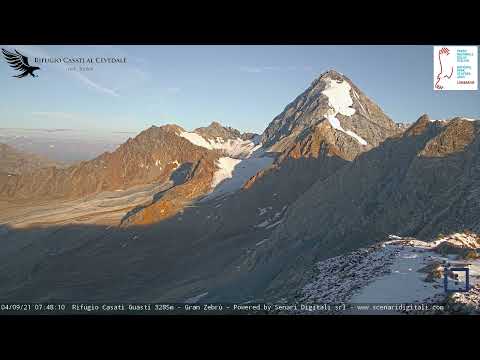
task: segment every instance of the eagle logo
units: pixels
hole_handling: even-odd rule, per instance
[[[21,74],[12,76],[18,78],[22,78],[30,74],[33,77],[38,77],[38,75],[34,75],[34,71],[41,69],[35,66],[30,66],[28,62],[28,58],[15,50],[15,54],[9,51],[2,48],[2,52],[6,60],[10,65],[14,69],[22,72]]]

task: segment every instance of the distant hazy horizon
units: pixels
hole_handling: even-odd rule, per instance
[[[425,112],[434,120],[457,116],[480,118],[480,91],[452,91],[436,92],[432,90],[433,46],[184,46],[43,46],[1,45],[2,48],[16,49],[29,57],[31,65],[36,57],[126,57],[127,64],[98,64],[93,71],[69,72],[64,64],[41,64],[36,78],[17,79],[12,77],[14,71],[2,58],[0,62],[0,128],[22,129],[68,129],[92,132],[111,131],[139,132],[153,125],[159,126],[169,123],[175,123],[188,130],[209,125],[213,120],[246,132],[261,133],[276,115],[280,113],[322,73],[334,68],[348,77],[396,122],[412,122]]]
[[[51,160],[62,162],[68,164],[79,161],[92,159],[106,151],[113,151],[130,137],[135,137],[138,133],[135,131],[126,132],[113,130],[102,130],[88,129],[84,130],[74,129],[42,129],[0,128],[0,143],[7,144],[18,150],[43,156]]]

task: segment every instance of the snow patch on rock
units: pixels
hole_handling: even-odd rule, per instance
[[[179,135],[189,141],[193,144],[210,150],[223,150],[229,157],[238,158],[246,158],[252,155],[254,152],[259,150],[262,146],[259,135],[257,135],[250,140],[244,140],[240,138],[232,139],[225,139],[218,137],[214,139],[206,139],[194,132],[180,132]]]
[[[199,300],[209,294],[207,293],[209,292],[205,292],[190,298],[185,301],[185,303],[197,303]]]
[[[208,140],[210,145],[212,149],[222,150],[231,157],[238,158],[246,158],[252,155],[256,151],[260,149],[262,145],[260,142],[260,136],[256,135],[252,140],[243,140],[240,138],[233,139],[229,139],[225,140],[221,138],[218,138],[214,141]]]
[[[326,87],[322,92],[328,99],[330,108],[328,115],[335,116],[339,113],[346,116],[351,116],[355,113],[355,109],[351,107],[353,105],[353,101],[350,95],[350,91],[351,87],[347,81],[338,82],[332,79],[327,79],[327,83]]]
[[[269,207],[263,208],[258,208],[259,212],[259,216],[261,216],[268,212],[268,211],[272,209],[272,208],[270,205]]]
[[[266,238],[256,243],[256,246],[260,246],[261,245],[270,239],[268,238]]]
[[[191,142],[192,144],[209,149],[212,149],[211,145],[201,136],[199,134],[191,132],[181,132],[180,131],[179,136],[184,138]]]
[[[279,212],[276,212],[273,216],[254,226],[254,227],[259,228],[263,228],[270,229],[280,224],[284,221],[283,215],[284,215],[287,208],[285,204]],[[270,208],[271,209],[273,208],[271,207],[267,208],[265,208],[265,210]],[[261,214],[262,216],[266,211]]]
[[[339,121],[335,116],[327,116],[327,118],[332,127],[337,130],[341,131],[356,139],[359,143],[363,145],[367,145],[368,143],[362,138],[358,135],[352,131],[349,130],[347,131],[344,130]]]
[[[344,130],[336,116],[339,114],[346,116],[351,116],[355,113],[355,109],[352,107],[353,101],[350,95],[351,85],[346,81],[338,82],[332,79],[327,79],[327,83],[326,88],[321,92],[327,97],[330,108],[325,115],[333,128],[347,134],[363,145],[367,145],[367,142],[357,134],[350,130]],[[355,96],[358,96],[354,91]]]
[[[368,144],[365,140],[355,133],[353,131],[347,130],[346,133],[347,134],[356,139],[359,143],[363,145],[367,145]]]

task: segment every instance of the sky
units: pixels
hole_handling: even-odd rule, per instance
[[[227,46],[162,46],[79,46],[1,45],[2,49],[16,50],[29,57],[31,66],[35,57],[126,57],[126,64],[93,64],[93,71],[68,71],[66,64],[41,64],[36,78],[28,77],[20,79],[11,76],[19,74],[0,58],[0,128],[26,128],[77,129],[97,131],[140,131],[154,125],[158,126],[169,123],[175,123],[188,130],[207,125],[214,121],[245,131],[261,133],[274,117],[309,86],[320,74],[333,68],[348,77],[396,122],[413,122],[422,114],[427,112],[434,120],[455,116],[480,118],[480,91],[433,91],[433,46],[285,46],[281,45]]]

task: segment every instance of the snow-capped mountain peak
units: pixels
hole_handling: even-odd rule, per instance
[[[376,146],[388,137],[399,133],[400,131],[397,125],[347,77],[333,69],[324,73],[319,77],[299,96],[285,108],[283,112],[274,118],[262,135],[262,141],[265,148],[271,151],[282,151],[305,137],[305,133],[312,132],[318,124],[325,121],[330,123],[334,133],[341,133],[334,145],[345,146],[344,133],[366,148],[362,152]]]
[[[224,152],[225,155],[236,159],[249,158],[253,153],[261,148],[261,139],[259,135],[255,134],[242,134],[237,130],[230,127],[223,127],[219,122],[213,122],[207,127],[195,129],[193,132],[180,131],[178,135],[185,138],[195,145],[211,150],[218,150]]]

